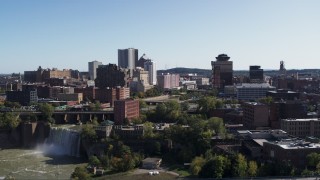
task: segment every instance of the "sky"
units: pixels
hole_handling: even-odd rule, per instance
[[[301,69],[320,68],[320,0],[314,0],[207,0],[67,0],[0,0],[0,73],[16,73],[35,70],[40,66],[44,68],[75,69],[82,71],[87,71],[89,61],[97,60],[105,64],[113,63],[117,64],[117,49],[135,48],[139,50],[139,57],[145,54],[156,62],[158,69],[165,69],[181,67],[211,69],[211,62],[218,55],[223,53],[228,55],[233,63],[234,70],[248,70],[250,65],[259,65],[264,69],[279,69],[280,61],[284,61],[286,69]]]

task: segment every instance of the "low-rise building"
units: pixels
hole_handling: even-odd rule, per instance
[[[138,118],[140,115],[139,100],[125,99],[124,100],[120,100],[114,101],[114,116],[115,124],[120,125],[124,124],[126,118],[129,122],[130,121],[134,118]]]
[[[269,91],[272,91],[276,89],[275,87],[271,86],[267,83],[244,83],[240,85],[238,85],[236,86],[237,92],[237,99],[245,101],[256,100],[266,97],[266,93]]]
[[[275,161],[282,162],[284,161],[289,162],[294,166],[298,168],[305,168],[307,165],[307,158],[305,157],[311,153],[320,153],[320,144],[316,143],[306,142],[306,141],[295,138],[291,139],[284,139],[280,141],[273,141],[263,142],[263,155],[266,160],[270,160]]]
[[[82,100],[83,102],[83,97],[82,93],[59,93],[58,95],[58,99],[62,101],[77,101],[79,104]]]
[[[308,136],[311,136],[320,137],[320,119],[316,118],[312,118],[308,119],[282,119],[281,122],[281,129],[287,132],[291,135],[304,138]]]

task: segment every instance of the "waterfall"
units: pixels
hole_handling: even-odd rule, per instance
[[[65,127],[51,127],[49,136],[45,141],[41,148],[42,148],[43,152],[48,154],[51,155],[66,155],[79,157],[80,155],[80,133],[75,130],[69,129]]]

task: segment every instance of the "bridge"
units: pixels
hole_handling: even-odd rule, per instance
[[[95,117],[100,123],[104,120],[114,120],[114,111],[56,111],[54,112],[53,113],[53,118],[55,119],[55,123],[59,124],[70,123],[78,123],[80,122],[85,123],[88,121],[92,121]],[[26,119],[26,117],[32,115],[36,115],[38,120],[41,120],[42,116],[41,118],[42,113],[37,111],[13,111],[20,114],[21,119]]]

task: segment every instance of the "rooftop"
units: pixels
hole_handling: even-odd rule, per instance
[[[280,141],[273,141],[265,142],[272,144],[277,145],[284,149],[314,149],[319,148],[320,150],[320,144],[318,143],[314,143],[308,142],[300,139],[294,138],[290,138],[292,139],[283,139]]]
[[[313,118],[299,119],[295,119],[291,118],[293,119],[282,119],[282,121],[297,121],[301,122],[314,121],[320,121],[320,119],[318,118]]]
[[[242,83],[241,85],[237,85],[236,88],[274,88],[275,90],[275,87],[270,85],[271,84],[265,83]]]

